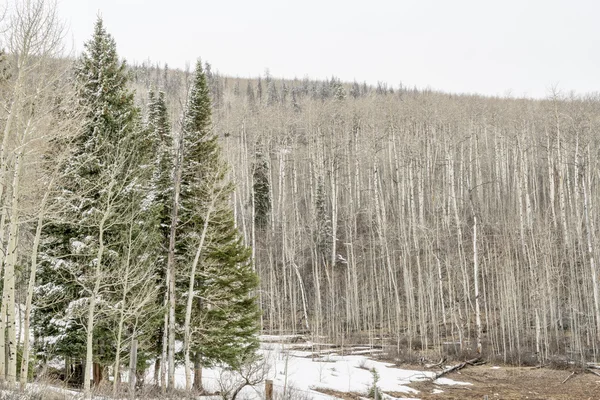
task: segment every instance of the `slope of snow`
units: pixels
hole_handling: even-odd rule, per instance
[[[353,392],[366,396],[373,383],[373,375],[371,370],[375,369],[379,376],[378,387],[385,392],[406,393],[408,398],[418,395],[418,391],[408,386],[409,382],[430,379],[435,372],[398,369],[392,364],[373,360],[363,355],[340,355],[332,353],[314,357],[314,353],[305,349],[312,344],[275,343],[275,337],[269,337],[266,342],[262,341],[260,352],[269,365],[266,379],[272,379],[276,398],[285,393],[303,400],[314,399],[330,399],[335,398],[319,392],[314,389],[329,389],[341,392]],[[223,381],[221,368],[203,369],[203,385],[207,391],[220,391],[219,381]],[[247,387],[242,390],[239,399],[258,400],[264,398],[264,383],[256,387]],[[181,388],[185,387],[185,371],[181,366],[176,369],[176,385]],[[436,383],[442,385],[470,385],[470,383],[459,382],[446,378],[439,378]],[[153,373],[152,368],[150,368],[146,382],[151,382]],[[382,396],[392,400],[392,396]],[[297,350],[298,346],[304,350]],[[284,341],[290,340],[284,337]]]

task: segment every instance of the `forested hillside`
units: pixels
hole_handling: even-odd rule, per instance
[[[389,359],[405,361],[444,356],[464,359],[472,355],[506,363],[538,365],[597,362],[600,355],[600,297],[597,268],[600,188],[600,96],[550,92],[545,100],[443,93],[382,83],[375,85],[331,79],[278,79],[268,72],[257,78],[223,76],[201,58],[185,71],[147,64],[129,65],[118,55],[116,42],[99,17],[82,53],[72,59],[64,56],[64,28],[52,1],[31,0],[7,12],[0,53],[0,254],[2,285],[0,316],[0,383],[26,386],[29,377],[49,375],[82,387],[87,398],[104,381],[116,397],[125,365],[143,381],[145,369],[153,368],[153,383],[164,391],[175,389],[175,367],[184,366],[186,391],[202,390],[202,369],[225,366],[234,372],[257,366],[258,334],[304,334],[314,343],[380,345]],[[134,395],[136,380],[127,378]]]
[[[236,188],[233,199],[238,224],[253,252],[253,260],[261,282],[262,329],[269,332],[309,331],[339,341],[379,341],[395,346],[402,354],[407,348],[445,350],[476,350],[479,341],[484,355],[512,362],[538,362],[557,356],[580,361],[597,358],[600,333],[600,304],[596,264],[599,190],[600,100],[596,95],[579,96],[550,92],[547,100],[496,98],[451,94],[340,82],[334,78],[321,81],[275,79],[268,74],[251,80],[209,74],[215,128],[235,174]],[[166,90],[175,110],[186,87],[186,73],[142,65],[133,69],[138,94],[143,98],[143,88],[160,87]]]

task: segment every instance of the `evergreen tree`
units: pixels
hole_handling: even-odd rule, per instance
[[[194,294],[192,323],[195,333],[192,339],[191,349],[194,357],[196,373],[196,387],[200,384],[201,367],[221,362],[235,367],[254,354],[258,346],[258,309],[253,293],[258,283],[250,262],[250,250],[243,244],[241,235],[236,228],[230,201],[234,186],[228,180],[228,168],[222,156],[217,137],[211,129],[211,103],[207,81],[200,62],[198,61],[193,84],[184,113],[181,192],[181,225],[178,229],[178,250],[180,263],[188,267],[197,261],[199,267],[194,275]],[[200,247],[202,232],[206,232],[206,243]]]
[[[291,92],[292,96],[291,97],[291,101],[292,107],[295,112],[299,112],[301,110],[300,106],[298,102],[297,96],[298,90],[295,88],[293,88]]]
[[[356,99],[357,98],[361,95],[361,91],[360,86],[356,81],[354,81],[351,87],[350,91],[350,95],[354,98]]]
[[[101,380],[102,366],[114,360],[112,341],[114,322],[111,318],[96,318],[100,311],[109,315],[117,300],[111,297],[111,278],[118,276],[124,264],[128,245],[124,239],[126,222],[133,214],[145,232],[143,240],[154,241],[151,209],[142,219],[152,166],[150,141],[141,127],[138,109],[134,105],[134,94],[127,87],[129,78],[125,63],[119,60],[114,39],[105,31],[102,20],[98,18],[92,39],[85,44],[85,50],[75,64],[74,79],[78,102],[76,109],[81,116],[81,128],[74,139],[71,157],[61,168],[62,174],[58,184],[62,191],[53,201],[62,207],[63,212],[48,223],[44,230],[39,293],[42,301],[36,313],[38,337],[52,336],[56,339],[41,345],[48,352],[52,346],[58,354],[75,359],[91,359],[100,365],[95,370],[95,381]],[[131,254],[138,268],[153,262],[147,253]],[[89,396],[89,378],[83,382]],[[84,368],[86,376],[90,368]]]
[[[279,96],[277,88],[275,82],[271,79],[269,79],[267,89],[267,105],[272,106],[279,102]]]
[[[346,98],[346,92],[340,80],[334,77],[333,76],[330,83],[331,91],[331,92],[336,100],[342,100]]]
[[[155,159],[153,166],[153,172],[151,184],[151,193],[153,202],[158,208],[160,228],[163,233],[165,238],[168,238],[173,190],[173,148],[174,146],[165,98],[165,92],[159,91],[156,97],[152,91],[149,96],[150,102],[148,108],[148,135],[151,139],[152,149]],[[167,245],[163,246],[166,250]]]
[[[331,88],[330,83],[326,80],[320,83],[320,89],[319,96],[322,101],[323,101],[331,97]]]
[[[250,105],[254,105],[255,99],[254,89],[253,88],[250,79],[247,84],[246,94],[247,100]]]
[[[5,50],[1,48],[0,49],[0,83],[2,83],[10,78],[10,67],[7,59],[7,55]]]
[[[258,77],[257,88],[257,94],[258,102],[261,103],[262,101],[262,95],[263,91],[262,86],[262,81],[261,77]]]
[[[151,182],[150,199],[156,217],[157,227],[160,238],[156,250],[156,264],[155,268],[158,279],[157,285],[160,289],[156,302],[157,307],[163,311],[162,319],[154,325],[155,329],[151,345],[157,360],[157,367],[166,362],[165,358],[166,344],[164,340],[165,327],[164,318],[167,312],[167,288],[166,284],[167,268],[167,252],[169,245],[170,226],[174,189],[173,183],[174,163],[174,146],[164,92],[160,91],[155,95],[154,91],[149,91],[149,98],[147,124],[148,135],[152,143],[152,149],[155,159]],[[158,382],[158,375],[154,378]]]
[[[289,88],[284,81],[282,84],[281,96],[281,100],[282,104],[285,104],[287,100],[287,96],[289,92]]]
[[[270,187],[270,183],[269,179],[270,173],[268,164],[262,152],[257,151],[253,171],[253,191],[254,213],[254,221],[257,228],[264,229],[268,222],[271,209]]]
[[[325,263],[329,260],[333,243],[332,242],[332,230],[330,214],[327,209],[327,202],[323,177],[319,176],[318,178],[315,203],[316,214],[317,234],[316,240],[318,253],[322,261]]]

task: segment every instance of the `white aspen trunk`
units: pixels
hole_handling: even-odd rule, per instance
[[[166,271],[166,288],[164,298],[163,306],[165,311],[164,316],[162,342],[161,356],[160,365],[160,385],[162,393],[166,392],[167,384],[166,380],[167,364],[168,332],[169,332],[169,299],[170,277],[169,271]]]
[[[471,198],[471,207],[473,215],[473,267],[474,279],[475,301],[476,323],[476,333],[477,353],[480,354],[482,353],[482,328],[481,321],[480,300],[479,277],[479,263],[477,247],[477,217],[474,205]]]
[[[0,207],[3,203],[4,190],[8,186],[8,175],[7,171],[8,163],[6,157],[8,142],[13,124],[17,117],[19,109],[19,94],[21,90],[21,86],[22,68],[18,68],[18,73],[13,92],[13,100],[8,111],[8,116],[4,128],[2,141],[0,145]],[[6,343],[6,329],[8,324],[7,315],[7,300],[8,291],[4,289],[2,297],[2,304],[0,307],[0,382],[4,382],[7,377],[6,361],[7,359],[6,351],[7,347],[1,344]],[[2,215],[0,223],[0,248],[3,244],[6,219],[8,215],[8,204],[2,207]],[[6,252],[0,250],[0,272],[3,266],[6,281],[6,266],[10,252],[8,247]],[[7,287],[5,282],[5,288]]]
[[[129,276],[131,263],[132,235],[133,223],[130,223],[130,226],[128,234],[128,246],[127,257],[125,261],[125,266],[123,274],[123,289],[121,299],[121,306],[117,331],[116,346],[115,359],[113,371],[114,371],[113,386],[113,397],[116,397],[119,383],[118,375],[120,371],[120,356],[122,345],[122,335],[125,318],[126,302],[129,291]]]
[[[17,261],[18,251],[18,236],[19,214],[20,178],[22,167],[22,153],[18,151],[15,155],[15,162],[12,186],[11,205],[11,212],[9,230],[9,239],[6,256],[4,276],[4,280],[3,307],[5,311],[6,325],[6,339],[7,350],[6,381],[12,388],[16,383],[17,356],[16,352],[17,348],[15,324],[15,266]]]
[[[443,283],[442,268],[440,260],[438,256],[436,254],[436,259],[438,276],[437,276],[439,284],[439,294],[441,309],[443,325],[445,327],[447,323],[446,316],[446,310],[444,297],[443,290]]]
[[[31,252],[31,262],[30,275],[28,285],[24,319],[23,324],[24,335],[23,344],[23,353],[20,370],[20,381],[21,389],[24,390],[28,379],[28,373],[30,346],[30,320],[33,295],[36,279],[38,250],[40,242],[45,212],[45,208],[54,179],[53,178],[50,182],[41,202],[38,217],[36,231]]]
[[[256,257],[256,225],[255,221],[256,217],[256,204],[254,186],[253,184],[250,188],[251,202],[251,223],[250,221],[251,227],[251,254],[252,268],[256,273],[256,267],[255,263]],[[262,314],[261,317],[262,319]]]
[[[555,115],[557,134],[557,141],[556,145],[557,151],[557,159],[558,181],[559,208],[563,230],[563,235],[566,248],[570,242],[567,222],[566,207],[565,193],[564,186],[564,169],[562,156],[561,149],[561,137],[560,122],[557,107],[555,103]]]
[[[4,293],[8,293],[5,291],[2,296],[2,301],[0,307],[0,370],[0,382],[4,383],[6,380],[6,345],[5,347],[6,339],[6,297]]]
[[[527,254],[525,248],[526,247],[525,228],[525,218],[523,210],[523,182],[525,173],[523,164],[525,159],[522,156],[522,151],[521,147],[520,140],[517,140],[517,148],[514,154],[513,163],[513,174],[517,182],[516,186],[517,192],[517,206],[518,208],[519,222],[520,242],[522,246],[523,255]],[[519,161],[521,164],[521,171],[519,171]]]
[[[552,218],[552,222],[555,229],[557,226],[557,221],[555,207],[555,185],[554,160],[552,148],[552,144],[548,130],[546,129],[547,148],[548,158],[547,162],[548,176],[549,198],[549,205],[551,212]]]
[[[476,318],[477,340],[477,350],[478,354],[482,354],[482,330],[481,321],[480,302],[479,279],[479,269],[477,249],[477,218],[474,214],[473,237],[473,247],[474,251],[473,255],[474,263],[474,275],[475,297]]]
[[[167,262],[168,284],[168,298],[169,302],[168,313],[168,350],[167,359],[168,367],[168,387],[171,392],[175,387],[175,311],[176,304],[175,293],[175,272],[176,268],[175,261],[175,252],[176,234],[178,222],[178,216],[180,196],[181,176],[181,139],[176,157],[174,187],[174,194],[169,239],[169,245]]]
[[[122,332],[124,321],[124,313],[122,309],[118,325],[116,342],[115,359],[113,370],[114,377],[113,378],[113,398],[116,398],[117,394],[118,386],[120,383],[119,375],[120,373],[120,355],[122,343]],[[123,305],[125,300],[125,294],[122,299]]]
[[[280,279],[282,279],[280,286],[283,293],[279,294],[281,300],[278,306],[278,325],[280,329],[285,327],[284,317],[282,304],[289,300],[288,293],[288,277],[286,269],[287,262],[285,257],[286,253],[286,234],[285,227],[287,220],[286,209],[283,204],[285,200],[286,158],[284,150],[280,150],[279,155],[279,170],[277,211],[279,215],[278,221],[281,228],[281,250],[280,254],[281,260],[281,272]]]
[[[304,316],[305,322],[305,326],[307,330],[310,330],[309,319],[308,321],[307,302],[306,295],[302,278],[299,271],[298,267],[294,262],[293,264],[294,270],[298,279],[299,284],[301,293],[303,309]]]
[[[23,70],[22,65],[18,65],[18,74],[15,82],[12,96],[13,100],[8,111],[8,116],[4,128],[2,141],[0,145],[0,201],[1,203],[4,193],[4,188],[8,186],[7,184],[8,176],[6,172],[8,164],[6,158],[6,153],[8,149],[8,143],[14,121],[18,119],[20,104],[20,95],[22,91],[22,86]],[[23,54],[20,58],[24,58]]]
[[[501,159],[499,139],[496,127],[494,130],[494,151],[493,155],[494,159],[495,177],[496,200],[499,201],[502,192],[501,187],[502,187],[501,180],[501,176],[502,178],[500,163],[501,165]],[[497,206],[501,204],[501,202],[497,202]]]
[[[137,339],[132,339],[131,342],[130,354],[129,377],[129,400],[135,400],[135,394],[137,375],[136,377],[137,357],[137,343],[138,343]]]
[[[331,207],[331,223],[332,231],[331,244],[332,242],[331,251],[331,270],[330,293],[330,301],[331,305],[330,312],[331,314],[329,319],[332,324],[332,332],[335,332],[338,320],[340,316],[337,310],[337,297],[335,293],[336,281],[336,274],[335,269],[337,258],[337,232],[338,208],[337,195],[338,173],[335,163],[332,159],[330,163]]]
[[[104,250],[104,227],[110,211],[106,210],[100,222],[99,229],[99,246],[95,260],[96,264],[94,270],[94,286],[91,295],[88,310],[86,332],[86,356],[84,376],[84,395],[85,399],[92,399],[91,386],[91,368],[93,364],[93,335],[95,312],[96,301],[100,288],[102,261]]]
[[[338,173],[335,163],[332,160],[330,164],[331,186],[331,201],[332,209],[331,213],[332,235],[331,261],[332,271],[335,266],[336,262],[337,252],[337,231],[338,209],[337,195]]]
[[[191,373],[193,366],[190,359],[191,335],[191,322],[192,308],[195,288],[196,272],[203,249],[208,229],[210,218],[214,208],[215,201],[220,194],[220,190],[216,193],[214,193],[205,215],[204,220],[203,228],[192,265],[190,270],[188,292],[184,325],[184,363],[186,383],[186,390],[189,391],[192,389]]]
[[[575,139],[575,151],[573,169],[573,199],[574,211],[576,216],[580,216],[582,214],[580,208],[580,200],[579,181],[580,177],[579,142],[579,136],[576,132]],[[582,223],[575,224],[576,233],[577,237],[582,237],[582,233],[581,231],[582,225]]]

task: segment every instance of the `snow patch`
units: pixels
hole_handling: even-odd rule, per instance
[[[450,386],[456,386],[460,385],[467,386],[472,385],[472,383],[455,381],[447,378],[442,378],[435,379],[435,383],[438,384]]]

